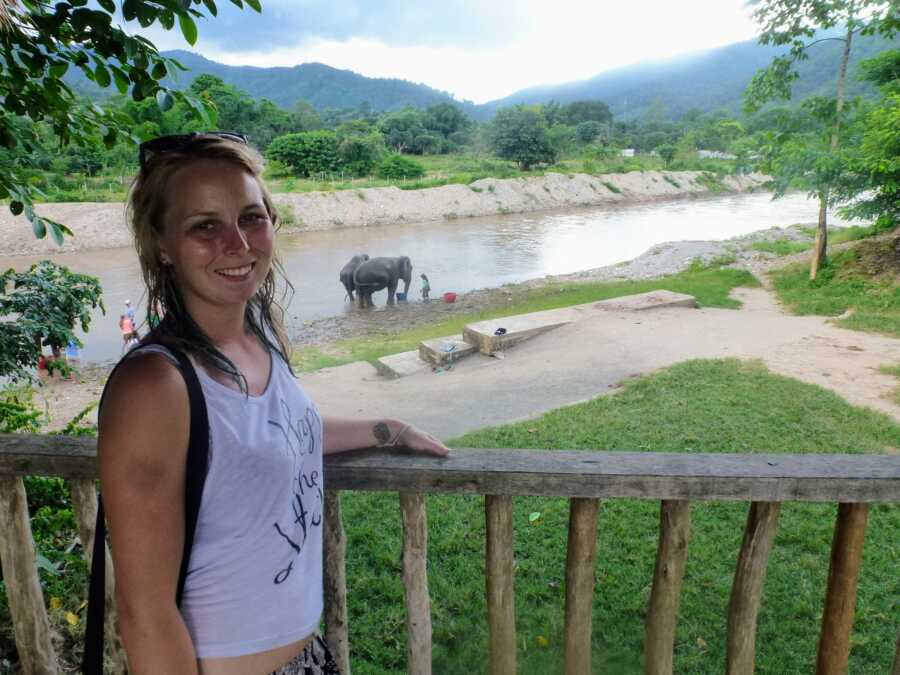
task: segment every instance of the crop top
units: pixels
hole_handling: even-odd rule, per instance
[[[180,609],[199,658],[231,657],[265,651],[300,640],[317,630],[323,607],[322,566],[322,537],[324,513],[324,492],[322,468],[323,422],[318,409],[277,354],[272,353],[270,380],[261,396],[248,396],[215,380],[200,367],[196,369],[208,410],[210,445],[209,465]],[[177,364],[170,352],[160,345],[148,345],[132,353],[159,352]]]

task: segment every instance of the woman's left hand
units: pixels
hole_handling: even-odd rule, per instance
[[[450,451],[439,439],[432,435],[409,424],[399,435],[394,444],[397,447],[402,447],[414,452],[420,452],[437,456],[447,456]]]

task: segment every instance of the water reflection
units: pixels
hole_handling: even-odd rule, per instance
[[[460,292],[614,264],[636,257],[657,243],[676,240],[722,240],[768,227],[815,222],[818,204],[796,194],[774,202],[763,193],[545,213],[490,216],[432,223],[345,229],[280,236],[279,253],[296,293],[287,315],[292,332],[301,330],[304,321],[352,311],[337,275],[350,256],[366,251],[370,256],[410,255],[414,268],[410,299],[419,300],[418,274],[425,272],[431,281],[433,299],[446,291]],[[118,322],[126,298],[134,302],[139,317],[146,315],[137,258],[132,249],[114,249],[52,256],[55,261],[102,279],[107,316],[95,312],[83,356],[87,362],[116,359],[122,350]],[[38,258],[0,258],[0,267],[24,267]],[[375,304],[384,304],[385,292],[374,295]]]

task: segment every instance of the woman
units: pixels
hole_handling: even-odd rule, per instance
[[[322,454],[373,446],[401,446],[441,457],[449,451],[439,440],[396,419],[358,420],[323,417],[292,376],[280,308],[274,300],[277,264],[274,254],[276,211],[260,176],[261,160],[240,135],[212,133],[159,138],[141,146],[140,170],[130,197],[130,214],[150,307],[160,306],[164,318],[140,348],[133,350],[109,380],[100,417],[98,447],[100,474],[115,567],[120,630],[132,674],[193,673],[224,675],[306,672],[306,664],[319,663],[320,672],[333,672],[324,642],[315,635],[322,609]],[[184,534],[185,465],[189,430],[189,405],[186,385],[167,349],[160,342],[171,344],[188,353],[196,369],[208,410],[210,442],[209,465],[180,611],[174,600]]]

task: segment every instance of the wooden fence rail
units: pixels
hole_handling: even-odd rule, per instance
[[[626,498],[660,501],[660,536],[645,629],[645,673],[671,673],[675,626],[690,535],[690,501],[748,501],[747,522],[735,572],[728,613],[726,673],[753,673],[756,623],[769,556],[775,536],[781,501],[839,502],[816,666],[816,674],[846,673],[857,586],[869,503],[900,503],[900,455],[759,455],[571,452],[494,449],[460,449],[440,460],[392,451],[355,452],[326,457],[325,548],[326,635],[344,672],[350,673],[345,574],[345,540],[340,508],[341,490],[399,491],[403,537],[403,578],[406,595],[409,673],[431,674],[431,624],[427,572],[427,527],[424,495],[437,492],[485,495],[486,541],[485,575],[490,639],[489,671],[496,675],[516,673],[516,635],[514,611],[512,502],[516,495],[538,495],[571,499],[567,553],[564,650],[565,672],[570,675],[591,673],[591,629],[599,499]],[[90,542],[96,501],[91,484],[97,473],[94,439],[0,434],[0,552],[20,659],[27,675],[58,672],[37,572],[22,475],[62,476],[70,481],[81,540]],[[109,659],[124,664],[119,643],[111,642]],[[900,675],[900,641],[898,637],[891,675]],[[108,603],[112,604],[112,579],[107,588]]]

